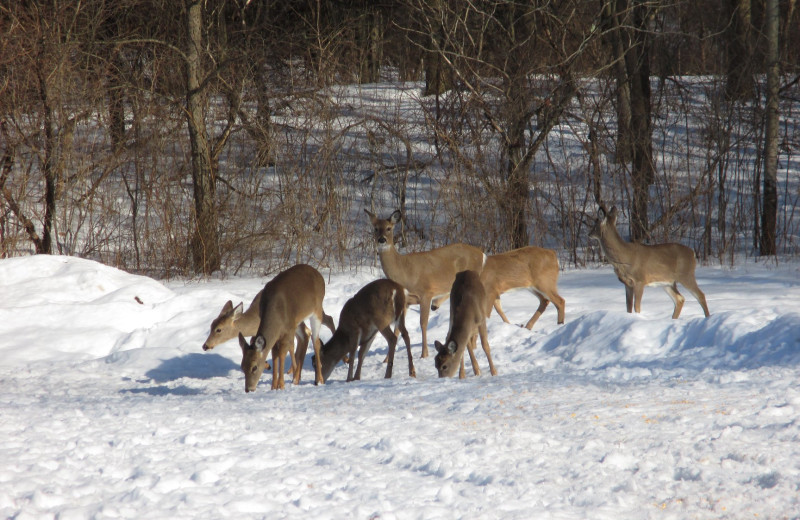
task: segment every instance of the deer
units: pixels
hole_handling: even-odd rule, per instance
[[[437,353],[434,361],[439,377],[452,377],[460,364],[459,379],[465,379],[465,372],[463,355],[466,347],[469,353],[474,373],[478,377],[481,372],[474,354],[477,336],[480,336],[482,347],[488,360],[490,371],[493,376],[497,374],[493,364],[489,345],[486,318],[487,295],[478,273],[474,271],[468,270],[457,273],[451,289],[450,296],[450,322],[445,344],[435,341],[435,346]],[[490,300],[487,305],[492,305]]]
[[[264,369],[267,353],[272,352],[272,390],[284,389],[285,358],[292,349],[295,336],[306,337],[305,342],[300,341],[293,362],[297,367],[293,372],[293,384],[299,384],[302,367],[308,345],[304,321],[309,319],[311,327],[311,336],[316,356],[315,384],[324,383],[319,370],[320,364],[319,356],[321,347],[319,339],[319,331],[325,315],[322,304],[325,293],[324,278],[317,270],[307,264],[298,264],[280,273],[267,283],[262,291],[259,307],[260,321],[256,332],[248,344],[241,331],[238,338],[242,353],[241,368],[245,375],[245,393],[255,391]]]
[[[490,316],[493,307],[505,323],[510,323],[503,310],[500,300],[500,295],[512,289],[527,288],[539,299],[539,307],[524,327],[530,330],[552,300],[557,309],[557,324],[563,324],[565,319],[565,300],[558,294],[557,285],[559,266],[555,251],[534,246],[529,246],[502,253],[488,256],[480,275],[480,279],[486,291],[486,318]]]
[[[327,381],[335,366],[347,354],[349,358],[347,382],[360,379],[363,360],[378,332],[385,338],[389,346],[385,378],[392,378],[394,354],[396,349],[398,331],[402,336],[407,349],[409,377],[416,377],[410,346],[410,338],[405,325],[406,303],[406,290],[397,283],[388,279],[379,279],[367,284],[345,303],[340,314],[338,327],[332,337],[322,348],[320,356],[322,378]],[[358,363],[354,375],[353,370],[358,347]]]
[[[449,297],[451,287],[457,273],[466,270],[481,271],[487,257],[480,248],[461,243],[452,244],[427,251],[410,253],[402,255],[397,251],[394,240],[394,227],[402,218],[399,210],[393,212],[388,219],[382,219],[365,209],[372,223],[381,265],[386,277],[398,283],[409,292],[409,304],[420,304],[420,325],[422,337],[422,358],[428,358],[427,327],[430,311],[435,310]]]
[[[247,309],[243,311],[243,301],[234,306],[231,300],[227,301],[217,317],[211,322],[209,334],[202,347],[204,351],[212,350],[219,345],[237,337],[240,332],[245,336],[249,337],[256,334],[260,321],[259,309],[262,291],[259,291],[254,298]],[[297,333],[296,337],[298,345],[308,341],[311,332],[309,328],[303,324],[304,335]],[[333,333],[335,329],[335,325],[331,316],[324,314],[322,323]],[[265,365],[266,370],[272,369],[268,360]],[[296,363],[291,363],[292,372],[296,367]]]
[[[710,316],[705,296],[698,286],[695,277],[696,259],[692,249],[677,243],[666,243],[649,245],[627,242],[622,239],[616,228],[617,208],[613,206],[609,213],[601,204],[600,214],[589,234],[589,238],[598,242],[603,253],[612,265],[619,280],[625,285],[627,313],[640,312],[644,286],[662,286],[674,303],[673,319],[677,319],[681,312],[685,299],[676,288],[678,282],[693,294],[703,309],[706,318]]]

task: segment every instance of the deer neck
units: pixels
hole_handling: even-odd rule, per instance
[[[392,245],[385,245],[379,248],[379,256],[382,268],[388,278],[397,282],[406,287],[409,281],[406,278],[407,271],[406,266],[406,258],[397,251],[396,247],[393,243]]]
[[[604,254],[612,264],[626,264],[630,263],[631,245],[623,240],[616,229],[610,229],[603,233],[600,244]]]
[[[237,321],[237,326],[244,336],[254,335],[258,329],[261,321],[260,316],[259,302],[255,301],[245,312],[243,312]]]

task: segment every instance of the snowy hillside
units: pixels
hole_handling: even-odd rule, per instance
[[[346,367],[339,365],[325,387],[315,387],[309,358],[299,387],[289,384],[284,392],[269,392],[270,373],[265,373],[257,392],[245,395],[239,348],[234,340],[206,353],[201,348],[211,322],[227,299],[247,304],[268,279],[246,278],[165,284],[78,258],[40,256],[0,260],[0,436],[0,518],[170,518],[433,519],[437,518],[576,519],[799,518],[800,502],[800,265],[742,264],[734,269],[698,267],[698,283],[707,295],[712,317],[706,319],[690,294],[679,320],[671,320],[672,302],[659,288],[645,290],[642,315],[626,314],[623,288],[609,267],[563,272],[558,287],[567,304],[566,325],[557,326],[555,309],[549,307],[532,331],[503,323],[495,313],[489,321],[489,337],[498,374],[439,381],[431,359],[420,359],[419,311],[412,307],[408,321],[418,378],[408,378],[402,349],[397,355],[394,380],[382,380],[385,343],[377,338],[367,359],[362,382],[344,383]],[[346,299],[382,273],[376,268],[343,274],[322,271],[327,283],[325,310],[336,319]],[[535,310],[535,297],[520,291],[502,296],[510,320],[523,324]],[[443,340],[447,332],[449,305],[432,314],[428,338]]]

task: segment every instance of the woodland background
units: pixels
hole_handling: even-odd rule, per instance
[[[0,258],[38,253],[74,255],[159,277],[275,270],[299,261],[349,269],[372,260],[373,247],[362,209],[367,206],[382,215],[399,208],[405,212],[403,241],[413,250],[461,240],[494,252],[529,244],[555,248],[563,265],[581,266],[598,258],[585,237],[599,203],[620,205],[624,216],[622,234],[643,242],[679,241],[693,248],[701,260],[732,264],[743,256],[796,257],[800,254],[800,21],[795,0],[640,1],[636,0],[491,1],[159,0],[0,1]]]

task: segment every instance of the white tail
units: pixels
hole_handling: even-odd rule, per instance
[[[325,315],[322,306],[325,290],[324,280],[321,274],[311,266],[299,264],[280,273],[266,284],[262,292],[260,304],[260,323],[256,333],[248,344],[243,335],[239,333],[239,341],[243,356],[241,367],[245,375],[245,392],[254,391],[264,369],[267,353],[271,351],[273,371],[272,389],[284,389],[285,356],[292,350],[295,335],[305,336],[304,319],[310,319],[312,339],[317,360],[316,367],[320,366],[319,359],[320,346],[319,339],[319,329]],[[293,383],[298,384],[308,344],[307,340],[298,345],[293,362],[297,368],[293,371]],[[315,382],[319,383],[323,381],[317,368]]]
[[[450,295],[450,326],[445,344],[435,341],[436,352],[435,363],[439,377],[452,377],[460,365],[459,376],[462,380],[465,376],[463,355],[465,347],[468,350],[475,375],[481,375],[474,353],[477,335],[480,335],[482,347],[487,357],[490,371],[493,376],[497,374],[491,356],[485,315],[486,294],[478,273],[474,271],[464,271],[457,274]]]
[[[487,294],[486,317],[490,315],[493,303],[495,309],[504,322],[510,323],[503,311],[500,301],[500,295],[512,289],[527,288],[539,299],[539,307],[524,327],[530,330],[552,300],[558,311],[557,324],[563,324],[565,317],[565,300],[558,294],[557,283],[559,272],[558,260],[555,251],[532,246],[528,246],[488,257],[480,276]]]
[[[367,284],[345,303],[339,318],[339,325],[331,339],[322,347],[321,354],[322,378],[327,380],[336,365],[345,355],[349,355],[349,367],[347,381],[360,380],[363,360],[378,332],[385,338],[389,346],[385,378],[391,378],[398,331],[402,335],[407,351],[410,377],[416,377],[410,347],[410,340],[405,324],[406,300],[405,290],[397,283],[387,279],[380,279]],[[353,372],[356,350],[358,346],[358,364],[354,376]]]
[[[211,322],[209,334],[202,347],[204,351],[211,350],[219,345],[237,337],[240,333],[244,336],[249,337],[256,334],[260,321],[260,303],[262,291],[259,291],[246,311],[243,311],[243,303],[241,302],[234,307],[230,300],[225,303],[218,316]],[[311,333],[310,329],[304,324],[296,332],[297,345],[307,343]],[[335,328],[332,317],[324,313],[323,318],[323,325],[330,329],[331,333],[335,332]],[[291,363],[292,372],[297,368],[295,363]],[[265,364],[267,370],[271,369],[269,362]]]
[[[644,287],[650,285],[661,285],[674,302],[673,319],[677,319],[682,309],[685,299],[677,290],[678,282],[693,294],[702,307],[706,317],[710,315],[704,294],[698,286],[695,277],[696,262],[694,252],[688,247],[675,243],[648,245],[625,242],[618,233],[616,228],[617,208],[613,207],[609,213],[601,207],[601,218],[597,220],[588,237],[598,241],[603,253],[614,268],[615,273],[626,288],[626,304],[628,312],[640,312],[641,300]]]
[[[428,357],[427,334],[427,325],[431,308],[436,309],[442,301],[446,300],[457,273],[466,270],[481,271],[486,257],[480,249],[466,244],[453,244],[428,251],[400,255],[395,246],[393,236],[394,225],[399,222],[401,215],[399,211],[393,212],[389,219],[381,219],[365,209],[372,222],[382,268],[386,277],[398,283],[408,291],[410,304],[420,303],[420,322],[422,337],[422,357]]]

